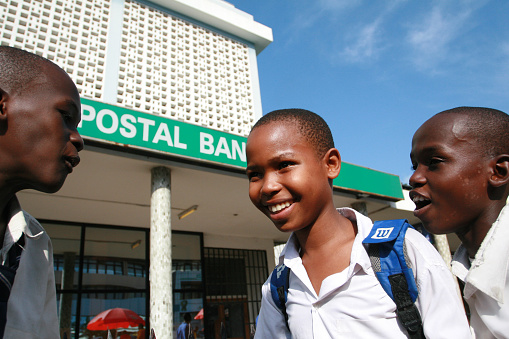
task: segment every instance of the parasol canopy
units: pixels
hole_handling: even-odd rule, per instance
[[[137,314],[133,311],[128,309],[120,308],[114,308],[102,312],[92,319],[87,325],[87,329],[93,331],[97,331],[120,328],[126,328],[132,326],[145,325],[145,321]]]
[[[197,314],[194,318],[195,319],[203,319],[204,317],[204,312],[203,307]]]

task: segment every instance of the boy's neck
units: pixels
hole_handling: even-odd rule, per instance
[[[474,258],[486,236],[493,224],[497,219],[502,209],[506,203],[506,199],[501,199],[493,202],[478,219],[472,226],[466,227],[464,231],[457,232],[456,235],[458,236],[466,250],[470,258]]]
[[[340,214],[335,208],[324,215],[312,225],[295,232],[301,248],[300,254],[302,261],[315,292],[319,294],[323,280],[329,276],[341,272],[349,266],[352,248],[357,231],[356,224]]]
[[[352,225],[352,221],[341,215],[335,208],[323,214],[314,224],[303,229],[295,232],[297,238],[301,249],[301,256],[308,254],[327,252],[329,248],[335,248],[342,243],[347,243],[356,237],[357,230],[356,225]]]

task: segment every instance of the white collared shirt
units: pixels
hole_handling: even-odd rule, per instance
[[[395,311],[396,305],[383,289],[371,268],[371,262],[362,241],[369,233],[373,225],[370,219],[348,208],[337,209],[341,214],[357,223],[358,231],[354,242],[350,259],[350,266],[340,273],[334,274],[323,280],[319,294],[315,292],[300,258],[298,251],[299,247],[295,235],[291,235],[279,259],[291,269],[287,309],[291,334],[287,330],[283,316],[272,300],[270,289],[270,276],[262,288],[262,305],[257,325],[255,338],[263,339],[276,338],[314,338],[318,339],[331,338],[377,338],[407,338],[406,332],[398,322]],[[409,229],[406,237],[408,256],[413,265],[413,270],[419,290],[419,296],[416,304],[423,321],[425,334],[428,339],[441,338],[453,339],[471,338],[464,310],[458,295],[452,275],[443,260],[430,243],[415,230]]]
[[[24,232],[26,237],[25,244],[7,305],[7,321],[4,334],[4,339],[17,339],[21,338],[40,339],[53,339],[60,338],[58,318],[56,304],[56,292],[55,288],[52,245],[48,236],[37,220],[22,210],[16,197],[7,204],[10,211],[10,220],[7,226],[3,247],[1,251],[2,261],[5,254]]]
[[[488,232],[471,264],[466,249],[462,246],[456,251],[452,263],[453,273],[460,279],[465,282],[464,297],[470,307],[471,316],[470,323],[476,339],[495,338],[509,338],[509,202],[502,210],[494,223]]]

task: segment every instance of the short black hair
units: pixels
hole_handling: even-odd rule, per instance
[[[51,65],[63,71],[60,67],[49,60],[43,57],[24,50],[4,45],[0,47],[0,88],[7,92],[16,93],[20,94],[35,81],[46,77],[46,72],[44,72],[44,68]]]
[[[321,157],[330,149],[335,147],[331,131],[325,120],[316,113],[303,109],[291,108],[293,109],[283,109],[273,111],[263,116],[256,122],[251,131],[252,131],[261,126],[276,122],[285,123],[290,123],[296,125],[301,135],[305,138],[308,143],[314,147],[318,156]]]
[[[461,106],[438,113],[437,115],[452,114],[458,114],[467,118],[466,124],[467,132],[475,139],[480,151],[483,156],[493,157],[502,154],[509,154],[509,115],[499,110],[485,107],[473,107]]]
[[[184,316],[184,321],[188,323],[191,321],[191,317],[190,313],[185,313]]]

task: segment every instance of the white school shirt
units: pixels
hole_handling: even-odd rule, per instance
[[[392,339],[407,338],[406,332],[399,323],[396,316],[396,305],[383,289],[371,268],[371,262],[362,241],[369,233],[373,225],[370,219],[349,208],[342,208],[337,211],[357,224],[358,232],[354,241],[349,266],[344,271],[332,275],[323,280],[319,294],[315,293],[299,254],[299,248],[295,235],[291,235],[279,259],[291,269],[287,306],[291,335],[287,330],[282,312],[278,309],[272,299],[270,289],[270,276],[262,288],[262,304],[255,334],[255,339],[286,338],[313,338],[317,339],[332,338]],[[419,292],[419,296],[416,304],[422,318],[426,338],[462,339],[471,337],[463,306],[458,295],[453,277],[443,260],[431,244],[419,232],[409,228],[406,237],[406,244]]]
[[[37,220],[22,210],[16,197],[7,204],[10,211],[10,220],[7,226],[3,246],[0,252],[2,263],[5,259],[5,255],[13,244],[25,233],[25,244],[8,301],[7,310],[7,320],[3,339],[60,339],[58,316],[57,314],[52,245],[49,237]]]
[[[464,297],[469,305],[471,316],[470,323],[476,339],[509,338],[509,204],[506,204],[487,234],[471,264],[466,250],[462,245],[455,253],[452,264],[453,273],[460,279],[465,282]]]

